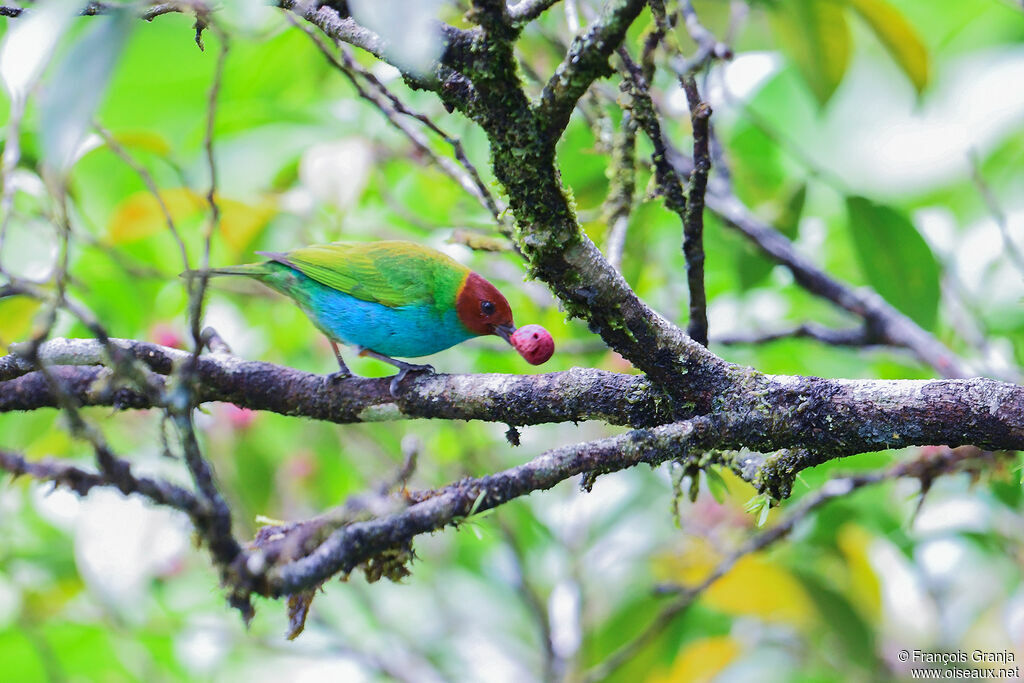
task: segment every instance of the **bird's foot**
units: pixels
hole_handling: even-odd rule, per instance
[[[330,373],[326,376],[328,383],[335,385],[347,379],[354,377],[353,373],[346,368],[345,370],[341,370]]]
[[[393,376],[389,385],[389,391],[392,397],[397,398],[399,385],[409,372],[420,373],[426,373],[431,374],[435,372],[433,366],[425,364],[421,365],[403,363],[395,366],[399,368],[399,372]]]

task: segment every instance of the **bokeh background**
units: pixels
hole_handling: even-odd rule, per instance
[[[316,599],[304,634],[289,643],[283,604],[261,600],[249,629],[226,607],[205,552],[195,549],[187,519],[114,493],[97,491],[85,499],[25,480],[0,483],[0,677],[11,681],[534,680],[544,676],[547,637],[556,670],[571,677],[600,662],[643,629],[667,601],[651,591],[660,582],[694,583],[757,529],[758,517],[744,510],[755,491],[725,471],[717,498],[702,479],[696,501],[674,495],[671,469],[638,469],[600,477],[589,494],[570,481],[416,542],[412,575],[400,583],[332,580]],[[751,0],[733,41],[735,59],[713,65],[697,82],[715,110],[712,119],[739,196],[761,217],[788,233],[806,256],[846,282],[872,286],[987,375],[1017,381],[1024,351],[1024,12],[1018,3],[996,0]],[[937,480],[919,511],[917,481],[884,482],[828,504],[799,524],[789,539],[743,560],[614,676],[619,680],[878,680],[907,674],[898,650],[1009,650],[1024,658],[1024,602],[1020,471],[1001,466]],[[456,229],[495,234],[494,218],[411,147],[274,8],[229,0],[217,17],[231,37],[214,132],[223,220],[213,242],[213,265],[254,261],[253,253],[339,239],[410,239],[447,251],[494,281],[511,301],[518,323],[538,322],[552,331],[560,350],[544,368],[529,367],[498,340],[476,340],[428,359],[443,372],[542,372],[581,366],[634,372],[579,321],[568,321],[542,283],[525,280],[522,262],[512,252],[475,252],[449,240]],[[523,463],[550,447],[616,433],[618,429],[593,423],[525,427],[518,448],[505,441],[505,425],[424,421],[338,426],[213,404],[199,416],[203,445],[245,538],[266,519],[295,520],[316,514],[392,477],[410,447],[421,454],[410,487],[429,488]],[[73,240],[71,291],[117,336],[182,346],[188,337],[181,262],[155,201],[136,174],[93,135],[78,153],[70,179]],[[171,14],[132,26],[96,119],[153,174],[196,260],[208,177],[202,149],[208,94],[220,40],[208,30],[205,53],[194,44],[191,17]],[[811,321],[838,328],[857,322],[808,293],[709,215],[705,234],[711,339],[768,332]],[[57,246],[50,199],[38,167],[48,123],[36,103],[47,91],[94,88],[88,77],[62,81],[61,63],[97,19],[71,20],[19,126],[22,160],[9,178],[17,193],[1,264],[18,276],[42,281],[53,271]],[[206,316],[239,355],[322,373],[335,369],[329,345],[294,306],[254,284],[214,282]],[[685,323],[687,300],[679,221],[655,196],[644,164],[621,267],[630,284],[661,314]],[[813,340],[785,339],[761,345],[711,345],[724,358],[772,373],[871,378],[926,378],[935,373],[898,350],[833,348]],[[559,147],[559,164],[588,235],[601,246],[606,236],[608,133],[620,123],[613,106],[604,106],[608,118],[594,127],[577,114]],[[92,408],[85,413],[138,469],[185,481],[183,465],[162,455],[159,415]],[[89,448],[71,438],[55,410],[0,415],[0,447],[90,464]],[[360,54],[360,62],[461,141],[494,192],[483,135],[427,94],[407,91],[396,71]],[[571,20],[560,2],[527,29],[519,45],[523,63],[546,75],[559,63]],[[867,453],[804,472],[790,501],[769,513],[766,526],[836,473],[880,468],[916,452]],[[689,114],[682,90],[663,69],[653,82],[670,137],[685,150],[689,144]],[[37,323],[33,301],[0,299],[0,344],[27,339]],[[694,2],[705,25],[723,37],[737,2]],[[6,19],[2,72],[17,71],[11,30],[23,19]],[[418,10],[462,24],[460,8],[446,3]],[[358,374],[387,375],[390,367],[349,357]],[[81,324],[61,318],[57,335],[88,336]],[[633,47],[652,21],[646,12],[629,35]],[[850,196],[868,197],[867,217],[848,206]],[[571,3],[583,18],[600,3]],[[641,139],[637,158],[649,159],[650,147]],[[596,86],[616,97],[614,80]],[[9,119],[10,89],[0,108]]]

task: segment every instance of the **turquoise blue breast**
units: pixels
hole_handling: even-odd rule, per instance
[[[391,357],[416,357],[430,355],[467,340],[474,336],[458,319],[454,308],[440,312],[434,306],[418,305],[392,308],[378,303],[365,301],[320,284],[305,276],[291,271],[300,279],[305,301],[299,301],[308,316],[327,336],[349,345],[360,346]]]

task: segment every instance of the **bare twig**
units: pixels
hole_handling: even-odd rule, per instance
[[[1006,215],[998,200],[982,174],[976,153],[972,153],[967,156],[971,167],[972,179],[979,193],[987,207],[1000,232],[1007,253],[1018,270],[1024,274],[1024,255],[1011,236]]]
[[[111,478],[110,473],[102,474],[87,471],[59,459],[26,460],[21,454],[0,450],[0,468],[16,476],[26,475],[42,481],[50,481],[65,487],[81,496],[98,487],[114,487],[125,495],[138,494],[157,504],[175,508],[193,516],[202,514],[202,506],[192,493],[176,485],[162,480],[135,476],[125,461],[119,461],[114,469],[116,476]]]
[[[697,45],[697,51],[692,57],[688,58],[678,55],[670,61],[672,66],[681,79],[691,77],[693,73],[701,69],[712,59],[730,60],[734,54],[728,44],[721,42],[707,29],[702,25],[690,0],[680,0],[680,10],[683,15],[687,32]]]
[[[687,192],[687,202],[684,220],[684,234],[683,249],[686,259],[690,299],[689,306],[690,314],[687,332],[694,340],[706,346],[708,341],[708,330],[704,276],[703,224],[704,200],[711,163],[708,141],[708,120],[711,114],[710,106],[701,100],[696,84],[691,75],[681,79],[690,108],[694,142],[694,168],[690,175]]]
[[[478,171],[468,158],[459,139],[449,135],[428,117],[410,109],[375,76],[358,65],[347,49],[342,49],[340,59],[313,30],[289,17],[289,21],[308,35],[329,62],[345,75],[360,97],[377,107],[390,123],[408,138],[417,149],[436,164],[439,168],[485,207],[505,233],[509,230],[500,207],[481,178]],[[421,123],[451,146],[458,163],[436,153],[425,136],[405,122],[398,114],[413,118]],[[375,92],[371,92],[359,81],[361,77]]]
[[[20,127],[26,104],[26,97],[13,97],[10,101],[10,108],[2,156],[0,156],[0,186],[2,190],[0,197],[0,273],[2,273],[2,262],[4,246],[10,221],[13,215],[15,188],[13,177],[14,171],[20,159]]]
[[[188,10],[197,3],[180,3],[171,2],[167,3],[159,3],[141,7],[137,10],[139,18],[150,21],[164,14],[190,11]],[[85,4],[80,14],[84,16],[93,16],[107,14],[113,11],[123,11],[126,6],[119,4],[113,4],[92,1]],[[0,6],[0,16],[4,17],[15,18],[20,16],[31,10],[23,7]]]
[[[707,207],[729,226],[739,231],[756,245],[767,255],[790,270],[798,284],[811,292],[864,319],[872,331],[872,336],[889,345],[908,348],[922,361],[934,368],[945,377],[966,377],[973,374],[965,363],[934,337],[869,289],[856,289],[830,276],[799,253],[789,239],[759,219],[735,196],[721,191],[712,184],[706,197]]]
[[[480,513],[537,490],[545,490],[574,475],[584,472],[610,472],[644,463],[654,464],[679,455],[688,448],[698,451],[715,442],[717,437],[710,421],[704,418],[597,441],[554,449],[523,465],[478,479],[465,480],[437,491],[409,495],[414,504],[400,512],[380,518],[344,526],[333,533],[309,555],[287,564],[271,568],[260,591],[272,596],[291,594],[319,583],[338,572],[346,573],[384,551],[401,546],[419,534],[438,529],[473,514]]]
[[[805,323],[792,328],[767,332],[713,337],[710,342],[725,345],[760,344],[790,338],[809,338],[829,345],[861,347],[880,344],[880,340],[872,337],[869,330],[863,326],[844,329],[834,329],[813,323]]]
[[[169,230],[179,250],[184,270],[187,271],[191,269],[186,247],[176,226],[172,215],[158,187],[151,174],[135,159],[126,150],[106,128],[97,123],[95,127],[98,133],[108,148],[126,164],[135,171],[157,203],[166,222]]]

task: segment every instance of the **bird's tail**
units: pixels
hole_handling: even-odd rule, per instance
[[[233,275],[237,275],[258,278],[267,275],[266,263],[255,263],[215,268],[213,268],[208,271],[210,277]],[[201,271],[193,270],[181,272],[179,276],[188,280],[194,279],[199,277]]]

